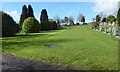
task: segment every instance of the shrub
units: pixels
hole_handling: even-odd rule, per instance
[[[59,27],[59,25],[54,21],[49,21],[50,26],[50,30],[57,30]]]
[[[93,22],[93,27],[94,29],[98,29],[99,27],[99,22]]]
[[[81,25],[78,23],[76,23],[76,25]]]
[[[40,25],[38,21],[34,18],[33,17],[29,17],[26,19],[25,20],[23,23],[22,28],[22,32],[25,33],[38,33],[40,30]]]
[[[106,20],[107,20],[107,21],[112,23],[114,21],[115,17],[113,15],[109,15]]]
[[[83,23],[83,25],[87,25],[87,23]]]
[[[23,23],[18,23],[19,29],[20,32],[22,29],[22,27]]]
[[[93,23],[95,22],[91,22],[87,23],[87,26],[91,29],[93,29],[94,28]]]
[[[11,36],[12,36],[17,33],[17,27],[16,23],[11,16],[7,14],[4,12],[0,12],[0,14],[2,17],[2,37]]]
[[[41,29],[42,31],[49,30],[50,30],[50,25],[48,19],[47,10],[45,9],[44,8],[41,12],[40,19],[41,25]]]
[[[17,32],[18,34],[20,29],[19,27],[19,24],[16,24]]]
[[[118,19],[116,19],[115,23],[118,24]]]

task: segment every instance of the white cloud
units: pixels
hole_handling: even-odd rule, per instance
[[[11,11],[4,11],[11,16],[16,22],[18,22],[20,18],[20,16],[16,10],[14,11],[9,12]]]
[[[118,3],[120,0],[95,0],[94,4],[96,5],[92,7],[92,10],[96,13],[104,12],[102,13],[106,14],[106,16],[111,15],[109,14],[115,15],[115,13],[118,9]]]

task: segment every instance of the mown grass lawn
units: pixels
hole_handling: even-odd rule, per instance
[[[117,70],[118,68],[118,40],[115,38],[111,36],[97,31],[91,30],[85,26],[73,26],[75,27],[70,27],[60,30],[53,31],[49,31],[38,33],[31,34],[25,35],[20,35],[13,37],[6,37],[2,39],[3,50],[6,51],[15,53],[16,55],[17,56],[29,59],[36,60],[56,64],[61,64],[67,66],[71,66],[82,70],[84,69],[88,70],[103,69],[107,69]]]

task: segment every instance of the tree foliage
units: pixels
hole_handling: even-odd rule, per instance
[[[85,23],[85,17],[83,16],[82,15],[81,22]]]
[[[77,17],[78,22],[83,22],[84,25],[85,23],[85,16],[83,14],[79,14],[78,19]]]
[[[108,23],[109,22],[113,22],[115,18],[113,15],[109,15],[107,18]]]
[[[22,28],[22,32],[25,33],[38,33],[40,30],[40,25],[38,21],[34,18],[33,17],[29,17],[26,19],[25,20],[23,23]]]
[[[80,23],[83,16],[83,14],[79,14],[77,19],[78,23],[79,21]]]
[[[22,13],[20,17],[19,26],[20,29],[22,29],[22,25],[25,19],[29,17],[34,17],[34,12],[31,5],[28,5],[28,10],[26,6],[27,5],[23,5],[22,9]]]
[[[60,20],[59,16],[55,16],[54,19],[58,25],[59,24],[60,24],[61,21]]]
[[[118,24],[118,19],[116,19],[115,23]]]
[[[50,28],[50,25],[48,19],[48,17],[46,9],[43,9],[41,12],[40,19],[41,25],[41,29],[42,31],[47,30],[51,29]]]
[[[81,25],[78,23],[76,23],[76,25]]]
[[[117,14],[117,18],[119,26],[120,26],[120,7]]]
[[[12,17],[4,12],[0,12],[0,16],[2,16],[2,36],[4,37],[8,36],[12,36],[17,33],[17,26],[15,22]]]
[[[70,24],[70,25],[74,25],[74,19],[71,15],[68,19],[68,20]]]
[[[65,23],[65,20],[63,19],[61,19],[61,23]]]
[[[68,17],[64,17],[65,24],[66,22],[68,25],[69,18]]]
[[[54,21],[55,20],[50,19],[49,22],[50,26],[50,30],[55,30],[59,29],[59,24]]]
[[[22,8],[22,13],[20,17],[19,25],[20,29],[22,28],[22,24],[27,17],[28,17],[27,14],[27,8],[25,4]]]
[[[100,22],[101,19],[99,15],[97,15],[96,18],[96,22]]]
[[[102,22],[106,22],[106,18],[104,17],[102,20]]]
[[[34,13],[33,9],[31,5],[28,5],[28,15],[27,13],[28,17],[34,17]]]

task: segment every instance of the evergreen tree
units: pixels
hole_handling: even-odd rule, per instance
[[[66,22],[68,25],[69,18],[68,17],[64,17],[65,24]]]
[[[70,25],[74,25],[74,19],[71,15],[68,19],[68,20],[70,24]]]
[[[110,15],[107,17],[107,21],[112,23],[114,20],[116,18],[112,15]]]
[[[96,18],[96,22],[100,22],[101,19],[99,15],[97,15]]]
[[[59,24],[55,21],[53,19],[49,19],[50,29],[51,30],[55,30],[59,29]]]
[[[48,22],[48,17],[46,9],[43,9],[41,12],[40,18],[41,26],[41,30],[45,31],[43,30],[49,30],[50,29],[49,20]]]
[[[77,20],[80,24],[81,21],[83,16],[83,14],[79,14]]]
[[[34,17],[34,13],[33,15],[34,12],[33,9],[31,5],[28,5],[28,14],[27,12],[28,17]]]
[[[16,23],[11,16],[4,12],[1,12],[0,10],[0,16],[2,16],[2,37],[13,36],[17,33],[17,27]]]
[[[102,20],[102,22],[106,22],[106,18],[104,17]]]
[[[81,22],[85,23],[85,18],[86,17],[82,16]]]
[[[19,26],[21,30],[22,24],[27,17],[27,8],[25,4],[22,8],[22,13],[20,17]]]
[[[98,28],[99,24],[100,20],[101,22],[101,17],[98,15],[96,15],[96,22],[93,23],[93,25],[95,28],[96,30]]]
[[[120,7],[117,14],[117,18],[119,26],[120,26]]]

